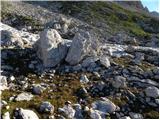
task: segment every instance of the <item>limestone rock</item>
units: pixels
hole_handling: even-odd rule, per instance
[[[39,58],[42,60],[45,67],[53,67],[60,63],[65,57],[67,52],[67,47],[64,43],[64,41],[56,30],[52,29],[45,29],[40,35],[40,39],[36,42],[35,47],[36,50],[37,48],[37,53]]]
[[[73,39],[73,41],[70,48],[69,47],[69,51],[65,60],[71,65],[74,65],[79,63],[84,57],[88,55],[89,57],[89,55],[93,55],[97,54],[94,52],[97,50],[92,48],[97,46],[92,45],[97,43],[94,43],[95,40],[93,40],[97,38],[92,38],[91,34],[90,33],[85,31],[80,31],[82,32],[77,33]]]
[[[104,113],[111,113],[115,111],[116,111],[116,105],[109,100],[110,99],[104,98],[101,100],[95,101],[93,104],[92,102],[92,106],[93,110],[97,110]]]
[[[34,96],[30,93],[22,92],[24,93],[21,93],[18,95],[17,96],[15,99],[17,101],[25,101],[23,100],[30,101],[33,97]]]
[[[17,108],[15,112],[15,115],[16,119],[39,119],[35,112],[34,112],[31,110],[19,108]]]

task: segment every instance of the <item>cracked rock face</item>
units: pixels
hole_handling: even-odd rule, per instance
[[[67,47],[64,43],[63,40],[57,31],[53,29],[45,29],[42,33],[41,31],[40,38],[35,45],[36,49],[37,47],[37,52],[38,56],[43,62],[44,67],[53,67],[60,63],[64,58],[66,55],[67,51]]]

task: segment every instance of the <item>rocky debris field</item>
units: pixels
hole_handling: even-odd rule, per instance
[[[1,23],[1,74],[0,78],[1,82],[0,92],[1,96],[1,118],[6,119],[12,118],[13,119],[78,119],[130,119],[159,118],[159,49],[157,44],[158,38],[157,34],[152,34],[151,41],[148,41],[148,45],[142,46],[135,44],[136,38],[131,38],[129,39],[131,43],[126,44],[121,37],[127,35],[119,34],[115,35],[108,39],[104,40],[99,37],[95,30],[91,29],[87,23],[78,20],[62,16],[58,16],[57,21],[52,21],[53,27],[49,27],[37,32],[32,32],[25,28],[20,30],[7,23]],[[88,26],[82,28],[77,26],[69,27],[74,20],[76,21],[76,24],[84,24],[81,26]]]

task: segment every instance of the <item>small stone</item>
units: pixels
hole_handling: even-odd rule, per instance
[[[12,81],[16,80],[15,79],[14,75],[13,77],[12,75],[9,80]]]
[[[2,109],[2,107],[7,105],[7,102],[3,100],[1,100],[0,108],[1,107]]]
[[[65,104],[63,108],[60,108],[58,109],[60,113],[61,112],[67,119],[71,119],[74,118],[75,114],[75,111],[70,104]]]
[[[150,102],[151,99],[148,97],[146,98],[146,102]]]
[[[36,95],[40,95],[43,91],[42,87],[39,85],[35,85],[34,87],[33,85],[32,93]]]
[[[7,77],[6,76],[2,76],[1,74],[0,79],[0,90],[3,90],[8,89]]]
[[[159,106],[155,103],[151,102],[148,103],[150,106],[157,107]]]
[[[72,103],[70,101],[66,101],[65,104],[66,105],[68,105]]]
[[[96,77],[100,78],[100,74],[97,72],[93,72],[93,73]]]
[[[102,119],[100,113],[96,110],[92,110],[91,108],[90,113],[91,120],[92,119]]]
[[[50,102],[46,101],[44,102],[40,105],[40,112],[47,113],[51,113],[51,115],[54,111],[54,107]]]
[[[75,109],[75,113],[74,118],[79,119],[83,119],[82,110],[81,105],[79,104],[74,104],[73,106]]]
[[[155,99],[155,102],[158,106],[159,104],[159,99]]]
[[[9,98],[9,101],[13,101],[15,98],[15,96],[13,96]]]
[[[132,119],[143,119],[143,118],[142,114],[130,112],[129,114]]]
[[[78,71],[82,69],[82,68],[81,64],[77,64],[79,65],[73,66],[73,71]]]
[[[55,119],[54,115],[51,115],[50,117],[49,115],[49,119]]]
[[[30,69],[34,69],[34,64],[30,63],[32,64],[28,64],[30,65],[28,66]]]
[[[119,119],[132,119],[128,116],[124,116]]]
[[[100,63],[106,67],[107,69],[110,65],[110,62],[107,56],[104,56],[100,57]]]
[[[106,98],[102,98],[102,100],[99,100],[93,103],[92,102],[92,106],[93,110],[98,110],[105,113],[107,112],[108,113],[114,113],[112,112],[116,111],[116,105],[110,101],[110,100]]]
[[[11,106],[6,106],[7,111],[10,107]]]
[[[10,119],[10,115],[9,112],[7,112],[3,114],[2,118],[5,119]]]
[[[33,97],[34,96],[30,93],[29,93],[23,92],[25,93],[21,93],[18,95],[17,96],[15,99],[17,101],[21,101],[25,100],[26,101],[30,101]]]
[[[146,96],[156,98],[159,96],[159,89],[155,87],[149,87],[145,89],[145,92]]]
[[[116,88],[125,88],[127,86],[126,83],[126,78],[125,78],[121,76],[116,76],[114,80],[112,82],[112,86]]]
[[[88,83],[89,81],[89,80],[86,75],[81,75],[80,80],[81,83]]]

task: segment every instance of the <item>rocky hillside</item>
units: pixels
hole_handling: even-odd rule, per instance
[[[1,78],[1,118],[6,119],[12,118],[17,119],[35,119],[39,118],[52,119],[66,119],[70,118],[79,119],[127,119],[159,118],[159,29],[159,19],[147,11],[140,2],[78,2],[74,1],[70,2],[41,1],[7,2],[2,1],[1,4],[2,11],[1,12],[1,73],[0,80]]]

